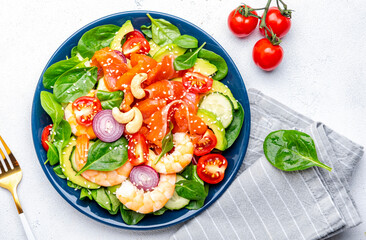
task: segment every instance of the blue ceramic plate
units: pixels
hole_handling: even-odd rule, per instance
[[[185,221],[197,215],[208,207],[218,199],[225,191],[229,186],[237,173],[245,155],[249,139],[250,125],[250,111],[248,98],[245,86],[238,70],[233,61],[224,49],[209,34],[186,20],[164,13],[148,11],[130,11],[110,15],[97,20],[83,27],[66,40],[55,52],[45,67],[39,80],[35,92],[32,110],[32,132],[35,149],[41,166],[49,180],[62,197],[75,208],[84,214],[98,221],[112,226],[129,229],[142,230],[154,229],[166,227]],[[120,26],[127,20],[131,20],[135,29],[140,29],[140,26],[146,24],[150,25],[150,21],[145,14],[149,12],[153,18],[162,18],[169,21],[178,27],[182,34],[188,34],[197,38],[200,43],[207,42],[205,48],[218,54],[224,58],[228,65],[229,71],[227,76],[222,82],[228,85],[236,99],[242,104],[245,112],[245,118],[243,127],[239,137],[230,149],[224,152],[224,156],[227,158],[229,163],[226,171],[224,180],[219,184],[210,187],[210,191],[205,204],[200,210],[194,210],[182,209],[178,211],[168,211],[160,216],[149,215],[136,225],[128,225],[123,222],[120,214],[113,216],[94,202],[79,200],[79,192],[67,186],[66,181],[57,176],[50,165],[43,165],[47,158],[46,153],[41,144],[41,134],[44,127],[52,122],[41,106],[40,101],[40,92],[44,90],[42,82],[42,77],[45,70],[54,63],[65,59],[66,56],[70,56],[71,49],[76,45],[83,34],[87,31],[99,25],[112,24]]]

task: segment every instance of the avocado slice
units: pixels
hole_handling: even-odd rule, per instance
[[[217,67],[209,62],[209,61],[199,58],[198,57],[194,66],[194,71],[197,72],[198,72],[206,76],[210,76],[214,74],[217,70]]]
[[[117,50],[121,52],[122,52],[122,47],[121,42],[124,36],[128,33],[134,31],[134,28],[130,20],[127,20],[122,26],[116,34],[111,43],[110,44],[110,48],[113,50]]]
[[[186,50],[187,49],[182,48],[175,44],[171,43],[172,44],[167,44],[162,47],[153,55],[153,59],[154,59],[159,62],[163,59],[164,56],[169,55],[179,56],[184,54]]]
[[[239,105],[237,101],[234,97],[231,91],[226,85],[219,81],[215,80],[214,79],[210,92],[219,92],[227,96],[231,101],[235,110],[237,110],[239,107]]]
[[[161,47],[158,45],[151,39],[149,42],[150,48],[149,54],[152,56],[156,55],[155,54]]]
[[[96,189],[100,188],[100,186],[94,183],[87,180],[81,176],[80,175],[76,175],[77,173],[73,168],[71,164],[70,157],[73,150],[76,145],[76,141],[75,137],[72,137],[67,147],[65,147],[62,151],[62,155],[60,159],[60,165],[64,174],[67,178],[67,180],[71,181],[73,183],[85,188],[92,189]]]
[[[201,118],[204,123],[211,129],[212,129],[217,139],[217,143],[215,147],[217,149],[223,151],[227,148],[227,141],[225,135],[225,129],[222,124],[213,113],[203,109],[198,109],[197,114],[197,116]]]

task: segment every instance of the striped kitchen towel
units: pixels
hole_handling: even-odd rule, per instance
[[[185,239],[256,239],[260,240],[271,239],[287,239],[291,240],[302,239],[321,239],[330,237],[348,228],[358,225],[361,219],[354,202],[349,192],[349,181],[355,166],[363,156],[363,148],[333,131],[323,124],[314,121],[294,111],[256,90],[251,89],[248,91],[250,100],[252,117],[250,141],[244,161],[239,173],[233,183],[218,201],[201,214],[183,225],[171,238],[176,240]],[[314,139],[320,161],[333,168],[331,172],[316,166],[304,171],[284,172],[273,167],[265,158],[262,145],[266,136],[271,132],[280,129],[294,129],[305,132]]]

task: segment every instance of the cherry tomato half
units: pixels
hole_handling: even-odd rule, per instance
[[[217,143],[217,141],[216,137],[212,131],[208,129],[207,130],[200,140],[195,144],[194,155],[201,156],[207,154],[213,150]]]
[[[226,158],[219,154],[210,154],[203,156],[198,160],[197,167],[197,173],[200,178],[205,182],[211,184],[216,184],[222,181],[224,177],[225,171],[227,167],[227,162]]]
[[[150,50],[150,46],[148,42],[145,38],[137,37],[128,38],[122,47],[123,53],[127,58],[130,58],[131,54],[134,53],[143,54],[147,54]]]
[[[291,26],[291,19],[287,17],[282,15],[280,11],[277,7],[272,7],[268,10],[265,22],[268,28],[273,30],[272,31],[276,34],[277,37],[281,38],[285,36],[289,31]],[[270,37],[271,35],[268,31],[263,28],[260,28],[260,31],[263,36],[265,36],[265,30]]]
[[[76,117],[76,120],[78,124],[85,126],[90,126],[94,117],[98,112],[102,110],[102,107],[100,102],[99,99],[92,97],[87,96],[83,96],[75,100],[72,105],[73,110]]]
[[[197,72],[193,72],[189,71],[183,76],[182,81],[183,85],[187,91],[194,93],[205,93],[212,89],[213,79]]]
[[[140,31],[136,30],[133,31],[128,33],[127,32],[125,39],[128,40],[128,39],[137,37],[140,38],[144,38],[144,36]]]
[[[273,45],[267,38],[263,38],[256,43],[253,48],[253,52],[252,56],[255,63],[258,66],[263,70],[267,71],[271,71],[275,69],[281,62],[283,57],[283,50],[281,46],[277,45]]]
[[[45,142],[49,141],[50,132],[53,126],[51,123],[50,125],[48,125],[43,129],[41,137],[41,142],[43,147],[47,152],[49,148],[49,147],[47,143]]]
[[[132,135],[133,136],[129,139],[128,150],[128,158],[131,164],[135,166],[145,163],[147,160],[148,155],[149,151],[146,141],[146,139],[144,135],[140,133],[136,133]]]
[[[228,24],[229,28],[233,33],[236,36],[241,38],[246,37],[251,34],[256,27],[258,23],[258,18],[251,16],[245,17],[244,14],[245,5],[241,6],[237,7],[239,8],[233,10],[229,15],[228,20]],[[251,11],[252,14],[257,15],[256,11]],[[246,7],[250,8],[249,6]]]

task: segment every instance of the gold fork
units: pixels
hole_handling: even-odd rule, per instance
[[[2,157],[0,160],[0,187],[2,187],[9,190],[13,196],[14,200],[16,206],[28,240],[34,240],[35,238],[26,219],[21,206],[19,200],[17,193],[17,187],[22,178],[22,172],[20,167],[17,161],[7,145],[0,135],[0,140],[6,152],[5,155],[0,146],[0,153]]]

